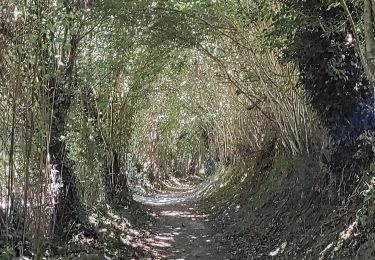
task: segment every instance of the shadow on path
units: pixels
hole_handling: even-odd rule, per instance
[[[202,183],[194,189],[181,192],[166,193],[138,194],[134,195],[134,199],[146,206],[153,217],[153,221],[145,224],[144,228],[150,236],[142,239],[153,256],[151,259],[178,259],[182,260],[195,259],[226,259],[220,252],[220,246],[214,242],[212,238],[214,231],[207,215],[198,211],[197,206],[194,202],[197,197],[209,187],[206,183]]]

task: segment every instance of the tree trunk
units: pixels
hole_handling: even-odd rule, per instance
[[[106,160],[107,164],[105,168],[104,177],[104,183],[106,191],[106,196],[109,203],[114,204],[118,206],[129,205],[131,201],[130,192],[127,181],[127,177],[125,173],[121,171],[121,163],[118,152],[112,148],[108,155]]]
[[[375,16],[374,18],[375,12],[375,1],[373,0],[365,0],[364,13],[364,30],[365,34],[366,52],[366,58],[368,70],[368,75],[367,75],[370,81],[374,82],[375,78],[375,36],[374,32],[375,26],[374,21],[375,23]]]
[[[65,139],[66,135],[67,114],[71,105],[73,90],[75,85],[74,74],[74,68],[77,55],[78,45],[78,37],[73,35],[71,41],[71,47],[68,62],[63,76],[64,80],[60,82],[55,78],[49,82],[48,91],[49,100],[52,116],[49,149],[51,168],[51,176],[55,176],[56,182],[61,184],[57,196],[57,203],[55,206],[53,214],[53,232],[55,240],[64,240],[69,238],[73,225],[81,222],[79,215],[80,203],[77,190],[73,167],[73,163],[68,157],[68,150]]]

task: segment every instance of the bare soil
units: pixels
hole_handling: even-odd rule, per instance
[[[148,210],[153,218],[149,223],[145,223],[144,228],[149,232],[150,236],[146,239],[149,243],[151,257],[148,259],[183,259],[187,260],[192,259],[231,259],[225,255],[222,244],[214,240],[213,237],[216,232],[213,222],[209,215],[201,211],[192,196],[192,191],[181,191],[159,194],[157,193],[145,196],[136,196],[137,200],[147,206]]]

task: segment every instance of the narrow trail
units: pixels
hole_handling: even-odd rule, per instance
[[[206,189],[205,185],[201,185],[194,189],[189,189],[177,191],[165,193],[159,193],[136,195],[134,196],[136,200],[146,206],[153,217],[153,223],[146,223],[145,228],[150,235],[146,240],[154,256],[152,259],[177,259],[181,260],[198,259],[228,259],[223,256],[220,246],[214,241],[213,236],[215,232],[213,228],[208,215],[199,211],[198,205],[194,199],[200,191]]]

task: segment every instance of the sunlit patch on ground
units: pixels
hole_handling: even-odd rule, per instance
[[[96,227],[101,237],[104,238],[104,243],[97,249],[103,254],[100,259],[196,259],[212,259],[212,248],[216,248],[210,232],[206,225],[209,220],[207,214],[202,214],[197,211],[195,204],[191,203],[212,188],[212,183],[208,182],[204,182],[195,187],[191,182],[187,182],[176,180],[171,180],[169,192],[148,194],[141,191],[134,195],[135,199],[142,204],[142,214],[146,216],[146,220],[134,225],[134,218],[128,219],[129,210],[125,209],[114,209],[107,205],[101,213],[92,214],[89,218],[89,222]],[[74,239],[74,243],[84,246],[91,247],[95,240],[87,239],[78,234]]]
[[[176,216],[184,218],[204,218],[208,216],[209,215],[201,214],[195,214],[191,212],[185,211],[161,211],[161,212],[157,214],[153,214],[153,216],[157,217],[158,216]]]
[[[195,186],[193,186],[189,189],[185,189],[187,187],[175,186],[170,191],[162,193],[157,192],[153,193],[145,193],[142,189],[138,189],[134,192],[133,196],[134,200],[146,205],[151,205],[155,206],[176,204],[187,203],[198,199],[204,196],[210,192],[213,188],[213,184],[209,181],[205,181]]]
[[[282,243],[279,247],[278,247],[274,250],[269,253],[269,256],[274,257],[278,255],[283,253],[287,245],[287,242]]]
[[[344,243],[350,239],[351,239],[356,236],[358,231],[357,227],[358,223],[356,221],[351,224],[344,230],[340,233],[336,241],[332,242],[325,247],[320,253],[320,258],[318,259],[324,259],[325,257],[330,251],[337,252],[343,247]]]
[[[174,178],[176,177],[171,177],[169,180],[164,183],[166,190],[181,191],[186,191],[194,189],[195,186],[198,179],[199,178],[194,178],[197,180],[188,181],[184,181],[180,179]]]

